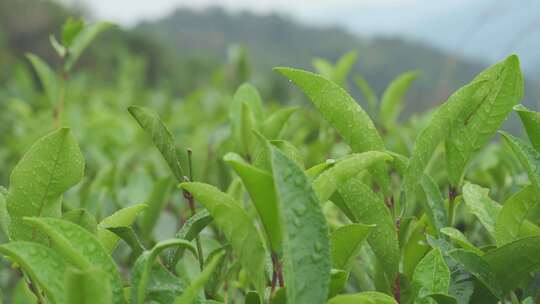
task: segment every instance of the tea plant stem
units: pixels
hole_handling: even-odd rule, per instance
[[[458,192],[457,187],[451,186],[450,185],[448,194],[449,200],[449,226],[452,226],[453,224],[454,215],[455,207],[455,200],[458,195]]]
[[[395,299],[398,304],[400,303],[401,290],[400,283],[400,276],[399,269],[394,280],[394,284],[393,288],[394,296]],[[395,223],[396,228],[396,232],[399,237],[400,231],[400,227],[401,219],[399,216],[396,220],[396,225]]]
[[[200,271],[202,271],[204,267],[204,257],[201,242],[198,234],[195,238],[196,242],[198,261],[199,261]],[[184,190],[183,193],[184,198],[187,200],[189,207],[191,211],[191,216],[195,216],[196,212],[195,204],[193,196],[188,192]],[[187,148],[188,162],[189,178],[184,176],[187,182],[193,181],[192,160],[192,150]]]
[[[63,66],[61,74],[60,88],[58,104],[54,110],[55,128],[60,128],[62,123],[62,119],[64,111],[65,95],[65,88],[67,80],[69,76],[68,72],[67,72]],[[65,58],[66,57],[62,57],[62,67],[63,65],[64,66]]]

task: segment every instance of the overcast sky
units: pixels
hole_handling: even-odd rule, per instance
[[[153,20],[172,14],[177,7],[201,9],[213,6],[219,6],[233,12],[245,10],[265,14],[276,12],[285,14],[305,23],[323,25],[327,24],[340,25],[354,32],[366,35],[396,35],[409,39],[419,40],[450,51],[484,59],[488,62],[493,62],[512,52],[517,52],[524,55],[523,59],[528,60],[534,59],[534,65],[540,69],[540,59],[534,50],[538,49],[540,29],[540,0],[151,0],[56,0],[67,3],[83,5],[96,19],[111,21],[124,26],[132,26],[143,20]]]
[[[429,3],[437,2],[436,8],[452,6],[469,0],[156,0],[152,1],[144,0],[60,0],[69,3],[81,3],[91,10],[94,16],[100,19],[112,20],[123,25],[132,25],[143,19],[154,19],[168,15],[177,7],[188,7],[198,9],[214,6],[220,6],[232,11],[245,10],[261,13],[279,12],[285,13],[303,21],[332,23],[341,24],[349,22],[349,16],[353,14],[357,16],[361,13],[366,13],[389,12],[388,17],[398,13],[408,13],[427,6],[435,7]],[[389,19],[383,20],[385,24],[378,24],[383,28],[391,27],[398,23]]]

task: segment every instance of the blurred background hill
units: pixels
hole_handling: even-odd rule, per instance
[[[83,59],[81,64],[99,74],[100,80],[107,81],[111,76],[110,70],[120,64],[120,55],[127,52],[142,59],[145,66],[145,80],[147,85],[164,87],[181,96],[217,77],[214,71],[240,52],[246,54],[249,79],[259,87],[264,95],[279,100],[286,97],[286,84],[271,71],[271,67],[284,65],[310,69],[313,57],[322,57],[334,61],[347,51],[357,51],[360,57],[352,72],[363,75],[379,94],[391,80],[401,73],[413,69],[421,69],[422,75],[408,95],[407,113],[419,112],[444,100],[453,91],[487,66],[500,60],[512,52],[519,53],[528,81],[525,103],[535,108],[540,95],[536,82],[540,79],[540,60],[535,51],[540,42],[538,6],[534,1],[523,1],[516,11],[513,1],[480,0],[476,1],[418,1],[398,1],[398,6],[370,5],[355,9],[357,3],[351,2],[348,8],[337,4],[330,9],[316,11],[308,16],[296,16],[293,8],[287,13],[276,11],[250,12],[242,10],[227,10],[219,7],[193,8],[185,7],[171,10],[148,20],[118,18],[121,26],[110,32]],[[25,64],[23,54],[30,51],[54,62],[55,57],[49,43],[48,33],[57,32],[66,16],[83,16],[91,19],[103,19],[103,1],[0,0],[0,79],[6,79],[13,74],[13,60]],[[130,5],[124,1],[116,1],[111,6]],[[171,6],[172,1],[163,1]]]

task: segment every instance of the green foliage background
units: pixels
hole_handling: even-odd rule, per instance
[[[1,0],[0,5],[0,209],[0,252],[4,257],[0,271],[0,288],[5,303],[286,303],[338,303],[536,303],[540,287],[538,251],[540,233],[538,125],[540,114],[519,104],[534,101],[536,87],[525,84],[517,56],[513,55],[481,72],[481,67],[462,61],[440,87],[433,82],[444,68],[444,56],[436,51],[397,40],[363,41],[339,29],[310,29],[279,16],[229,15],[217,9],[198,13],[182,10],[161,21],[127,30],[108,24],[85,24],[67,15],[82,15],[49,2]],[[508,133],[496,135],[512,112],[518,114]],[[20,22],[38,11],[45,20],[33,19],[31,25]],[[221,25],[222,33],[212,33],[209,20]],[[228,45],[242,38],[245,45]],[[291,46],[286,55],[279,45]],[[262,36],[242,31],[249,28]],[[294,66],[290,68],[270,68],[279,65]]]

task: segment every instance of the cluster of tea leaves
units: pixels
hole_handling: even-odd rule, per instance
[[[390,83],[380,98],[361,75],[354,75],[354,88],[362,94],[361,104],[348,93],[350,69],[357,59],[356,53],[347,53],[335,64],[320,58],[312,62],[318,74],[293,68],[275,68],[291,85],[292,94],[305,95],[312,105],[298,107],[263,101],[255,85],[243,83],[230,95],[230,83],[222,76],[235,69],[234,63],[217,72],[216,81],[179,100],[156,89],[144,88],[143,63],[126,55],[116,83],[95,85],[84,73],[73,73],[78,59],[89,44],[111,24],[103,23],[89,25],[77,20],[67,21],[60,38],[50,37],[62,63],[58,72],[34,54],[27,57],[39,80],[40,89],[32,88],[30,74],[25,69],[0,91],[7,104],[2,116],[3,144],[0,156],[9,172],[9,183],[0,189],[0,252],[4,258],[0,279],[2,297],[9,303],[287,303],[291,304],[406,303],[538,303],[540,299],[540,142],[540,114],[520,105],[525,89],[518,58],[514,55],[486,69],[435,109],[403,121],[400,116],[407,90],[422,73],[409,70]],[[519,115],[528,140],[498,130],[513,111]],[[246,64],[241,57],[236,64]]]

